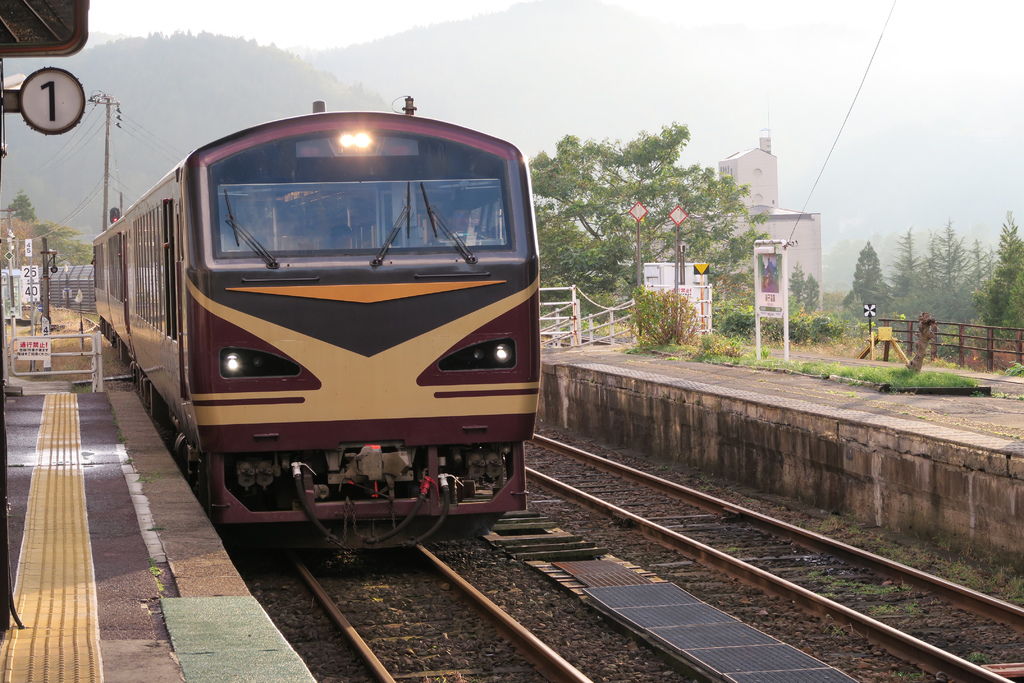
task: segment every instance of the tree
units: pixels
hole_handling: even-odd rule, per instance
[[[677,165],[690,136],[687,126],[673,123],[656,134],[643,132],[629,142],[583,140],[568,134],[557,143],[554,157],[542,152],[531,163],[542,256],[542,277],[546,283],[558,280],[565,284],[601,283],[607,291],[626,296],[635,282],[635,221],[625,212],[638,200],[651,212],[641,224],[641,260],[646,261],[667,261],[673,259],[675,226],[667,216],[677,203],[691,214],[681,229],[688,259],[698,259],[715,264],[714,272],[729,273],[748,260],[753,240],[760,236],[751,225],[761,220],[749,216],[742,201],[747,189],[737,186],[731,177],[719,177],[713,169],[697,165],[683,166]],[[552,254],[569,258],[557,263]]]
[[[923,258],[921,283],[922,287],[921,306],[922,310],[932,313],[937,319],[958,322],[968,322],[974,318],[975,312],[971,292],[973,288],[968,277],[968,259],[963,238],[958,236],[949,220],[945,227],[930,236],[927,255]]]
[[[869,241],[860,252],[855,269],[851,290],[844,300],[844,305],[856,314],[860,313],[860,306],[864,304],[874,304],[884,310],[890,302],[889,288],[883,277],[880,262],[876,252]]]
[[[994,265],[994,254],[992,249],[984,247],[979,240],[975,239],[969,252],[968,257],[968,278],[975,290],[981,289],[991,276]]]
[[[818,310],[819,306],[820,292],[820,288],[816,278],[812,275],[808,275],[805,284],[802,301],[805,311],[813,311]]]
[[[57,252],[57,264],[66,263],[74,265],[81,265],[90,263],[92,259],[92,245],[82,241],[82,234],[73,228],[51,222],[41,223],[32,223],[16,218],[9,224],[17,240],[32,239],[36,241],[35,245],[36,251],[41,251],[42,247],[41,238],[47,238],[49,249]],[[34,258],[38,261],[38,254]]]
[[[789,280],[789,289],[790,307],[795,310],[799,308],[809,312],[817,309],[820,292],[818,284],[814,276],[805,274],[801,265],[797,263],[794,267]]]
[[[1017,292],[1024,287],[1024,247],[1024,243],[1019,234],[1012,212],[1007,212],[1002,228],[995,264],[991,277],[983,287],[975,293],[975,300],[982,323],[987,325],[1020,327],[1024,325],[1024,310],[1020,306],[1020,301],[1015,301]]]
[[[921,265],[921,259],[915,251],[913,229],[909,228],[897,241],[897,257],[892,266],[892,271],[889,279],[891,290],[891,295],[898,304],[916,293],[917,285],[920,279],[919,269]]]
[[[13,217],[29,223],[34,223],[38,220],[32,203],[24,190],[20,190],[11,202],[8,208],[12,210]]]

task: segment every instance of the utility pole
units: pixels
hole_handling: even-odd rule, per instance
[[[47,327],[51,326],[50,298],[51,272],[56,270],[55,266],[57,251],[48,249],[48,241],[46,237],[42,237],[42,243],[41,260],[42,264],[41,285],[41,297],[43,308],[43,315],[46,320]]]
[[[106,107],[105,118],[105,135],[103,189],[103,200],[102,217],[100,227],[100,232],[104,231],[109,224],[109,173],[110,151],[111,107],[119,107],[120,103],[117,99],[107,93],[97,93],[89,98],[89,102],[96,104],[101,104]]]

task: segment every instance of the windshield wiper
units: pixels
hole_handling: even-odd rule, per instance
[[[239,237],[245,242],[250,249],[258,254],[265,262],[268,269],[279,269],[279,263],[273,255],[247,230],[238,223],[233,214],[228,196],[227,190],[225,188],[224,193],[225,202],[227,210],[227,222],[233,231],[236,243],[236,246],[240,246]]]
[[[425,187],[425,184],[421,181],[420,186],[426,209],[431,222],[434,235],[436,238],[439,226],[448,239],[454,242],[455,247],[463,257],[467,264],[475,264],[478,260],[470,251],[466,245],[459,236],[448,228],[441,217],[434,210],[429,201]]]
[[[405,219],[406,231],[406,237],[409,237],[411,221],[410,202],[411,183],[407,182],[406,197],[405,204],[402,211],[396,220],[387,238],[370,264],[371,266],[376,267],[382,265],[383,259],[391,247],[398,234],[402,224],[403,219]]]

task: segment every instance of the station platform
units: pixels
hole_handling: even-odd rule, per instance
[[[1019,566],[1019,512],[1024,494],[1024,383],[1019,378],[966,372],[992,388],[993,396],[881,392],[877,386],[859,386],[824,378],[734,365],[698,363],[664,356],[627,353],[621,348],[584,347],[543,352],[539,422],[547,427],[585,434],[614,448],[639,449],[647,457],[692,468],[762,493],[794,499],[822,513],[849,514],[863,523],[927,540],[940,539],[962,553],[989,552],[1014,566]]]
[[[976,379],[981,386],[992,386],[993,397],[972,397],[901,393],[880,393],[877,389],[784,372],[775,372],[747,367],[684,361],[661,355],[627,354],[624,347],[592,347],[544,350],[543,359],[546,363],[585,363],[602,364],[661,375],[669,378],[696,382],[733,391],[756,391],[767,399],[796,399],[810,402],[822,408],[860,411],[869,414],[919,422],[967,432],[960,437],[974,445],[988,442],[1002,446],[1007,441],[1024,440],[1024,382],[1023,378],[966,370],[951,370],[924,366],[926,371],[949,372]],[[896,363],[827,357],[805,353],[791,353],[790,360],[812,360],[841,363],[845,365],[871,365],[879,367],[901,367]],[[993,437],[989,440],[979,440],[970,433]]]
[[[32,393],[63,388],[58,385],[22,383],[22,395],[8,396],[5,405],[8,446],[9,535],[15,586],[14,602],[24,630],[12,623],[0,647],[0,675],[3,681],[98,681],[119,682],[310,681],[315,680],[241,580],[210,523],[181,476],[134,393]]]

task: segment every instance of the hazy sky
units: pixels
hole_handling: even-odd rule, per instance
[[[90,0],[90,29],[97,32],[138,36],[179,31],[208,32],[253,39],[262,44],[275,44],[279,47],[307,46],[317,48],[339,47],[372,40],[415,27],[456,20],[503,10],[521,0],[382,0],[360,4],[322,0],[252,0],[248,2],[207,0],[177,0],[170,5],[142,0]],[[786,25],[825,23],[879,29],[892,0],[860,0],[855,3],[836,3],[817,0],[732,0],[725,2],[682,0],[604,0],[609,4],[621,6],[639,14],[665,17],[682,25],[742,24],[769,29]],[[946,0],[902,0],[907,4],[929,7],[942,6]],[[282,19],[279,12],[285,7],[294,18]]]
[[[1019,46],[1024,7],[1022,0],[897,0],[885,38],[849,123],[815,192],[809,194],[861,78],[893,0],[826,1],[813,0],[601,0],[681,29],[708,28],[705,59],[713,60],[715,79],[703,84],[717,93],[739,91],[730,108],[721,104],[701,107],[703,93],[695,92],[685,121],[694,133],[686,159],[712,166],[724,156],[756,143],[756,130],[770,123],[780,164],[781,206],[822,211],[824,242],[870,237],[875,230],[888,234],[908,228],[931,230],[951,219],[959,229],[994,236],[1007,209],[1024,216],[1024,199],[1015,160],[1023,157],[1024,65]],[[332,48],[372,41],[423,26],[500,12],[525,0],[381,0],[359,4],[334,0],[178,0],[170,4],[141,0],[90,0],[91,32],[135,36],[183,31],[236,36],[284,48]],[[565,127],[565,133],[625,139],[679,115],[653,98],[630,119],[598,130]],[[651,64],[670,88],[673,64]],[[644,50],[644,36],[636,36],[637,50]]]

